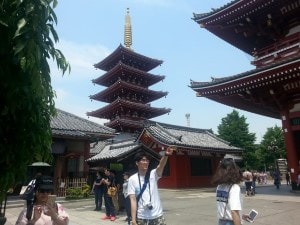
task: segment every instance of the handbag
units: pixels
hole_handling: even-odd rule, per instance
[[[110,196],[116,196],[117,192],[117,188],[114,186],[110,186],[112,187],[108,187],[107,194]]]
[[[34,195],[36,187],[36,181],[34,180],[30,182],[27,186],[23,186],[20,193],[20,198],[24,200],[32,200],[34,199]]]

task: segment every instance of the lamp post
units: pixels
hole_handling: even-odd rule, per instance
[[[274,164],[274,171],[278,169],[277,167],[276,158],[275,154],[278,149],[278,146],[276,145],[276,141],[275,139],[271,141],[269,147],[268,145],[268,150],[272,152],[273,156]]]
[[[0,225],[4,225],[5,224],[7,219],[6,219],[5,215],[7,200],[7,195],[13,193],[13,189],[11,187],[9,190],[5,192],[4,198],[0,203]]]
[[[7,195],[6,193],[3,201],[2,199],[2,202],[0,204],[0,225],[4,225],[6,221],[5,213],[7,200]]]

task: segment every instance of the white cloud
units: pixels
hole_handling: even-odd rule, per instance
[[[81,44],[64,40],[62,40],[57,44],[56,48],[62,51],[62,52],[71,66],[71,75],[77,79],[82,79],[91,78],[95,76],[95,69],[93,65],[101,60],[107,56],[110,52],[106,47],[96,44],[97,45]],[[52,63],[52,68],[54,72],[53,75],[55,79],[57,76],[61,77],[61,73],[57,72],[56,65]]]
[[[63,40],[55,47],[62,51],[62,52],[71,66],[71,73],[62,76],[62,72],[58,70],[55,62],[50,61],[49,63],[51,70],[52,86],[56,94],[55,103],[57,108],[61,109],[86,119],[102,124],[107,121],[101,119],[90,117],[89,119],[86,114],[87,112],[96,110],[104,106],[102,103],[95,101],[91,101],[88,96],[96,93],[103,89],[101,86],[92,84],[91,80],[96,78],[104,73],[104,71],[96,70],[93,65],[107,56],[111,52],[105,47],[100,45],[82,44]]]

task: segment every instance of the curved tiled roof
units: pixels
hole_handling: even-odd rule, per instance
[[[141,70],[148,71],[149,71],[162,64],[163,62],[164,61],[152,58],[151,58],[135,52],[132,50],[125,47],[121,44],[120,44],[116,50],[111,53],[111,54],[101,61],[95,64],[94,67],[97,68],[101,69],[105,71],[108,71],[114,67],[120,60],[126,64]]]
[[[104,147],[102,142],[101,144],[100,142],[90,150],[93,151],[94,148],[96,149],[100,150],[100,152],[92,157],[86,160],[87,162],[100,161],[98,160],[112,159],[124,156],[141,147],[141,144],[135,141],[137,140],[133,139],[129,139],[118,143],[108,144],[107,143]],[[102,148],[101,150],[99,149]]]
[[[190,148],[217,152],[241,152],[242,149],[229,145],[229,143],[219,138],[213,134],[212,130],[208,129],[199,129],[187,127],[171,125],[167,124],[150,122],[145,126],[145,130],[155,139],[159,142],[166,145],[175,145],[179,147],[186,148]]]
[[[51,127],[53,136],[67,136],[87,138],[91,136],[107,136],[109,137],[114,135],[115,131],[115,130],[110,128],[82,118],[70,113],[64,111],[59,109],[57,109],[57,115],[51,119]]]
[[[216,85],[221,84],[239,79],[243,79],[244,78],[253,76],[261,72],[267,71],[277,67],[281,67],[285,66],[285,65],[295,61],[299,61],[300,59],[299,55],[294,57],[291,57],[286,59],[279,62],[270,64],[263,67],[257,68],[244,72],[230,76],[217,78],[212,79],[210,82],[199,82],[191,80],[190,79],[190,83],[189,87],[195,90],[199,88],[206,87],[210,87]]]
[[[212,8],[210,12],[206,13],[193,13],[194,18],[192,18],[193,20],[197,21],[201,20],[200,21],[210,16],[219,12],[228,7],[230,7],[230,6],[235,4],[241,0],[234,0],[218,8]]]

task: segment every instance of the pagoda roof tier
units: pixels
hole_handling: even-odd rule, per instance
[[[163,62],[162,60],[154,59],[137,53],[130,49],[125,47],[121,44],[120,44],[118,48],[108,56],[104,59],[98,63],[95,64],[94,67],[102,70],[107,71],[111,70],[117,64],[121,61],[125,64],[143,71],[149,71],[162,64]]]
[[[139,115],[135,116],[144,119],[148,119],[156,117],[162,115],[171,111],[171,109],[163,108],[159,108],[151,107],[150,104],[145,104],[133,102],[119,98],[110,104],[95,111],[89,112],[87,114],[88,116],[92,116],[100,118],[109,119],[110,119],[115,115],[119,114],[118,115],[122,118],[122,114],[126,115],[127,114],[134,115],[135,113]]]
[[[134,101],[144,103],[148,103],[158,99],[167,95],[168,93],[169,92],[155,91],[151,90],[147,88],[141,87],[137,85],[126,82],[119,79],[118,81],[104,90],[94,95],[90,96],[90,98],[96,100],[108,103],[112,102],[119,97],[122,98],[127,98]]]
[[[150,73],[148,73],[142,70],[137,69],[131,66],[126,65],[120,61],[115,65],[115,66],[106,73],[101,76],[97,78],[92,80],[92,82],[101,85],[108,87],[114,83],[119,79],[130,82],[139,84],[141,86],[148,87],[166,78],[165,77],[165,76],[158,75],[154,75]]]
[[[138,130],[142,130],[144,126],[144,120],[138,119],[140,120],[135,120],[128,118],[117,118],[119,119],[115,119],[109,122],[105,123],[105,127],[106,126],[110,127],[116,130],[130,130],[134,131]]]
[[[209,82],[199,82],[191,81],[190,86],[193,90],[197,92],[197,96],[205,97],[229,106],[234,107],[254,113],[275,118],[280,118],[281,109],[288,103],[288,99],[292,99],[299,95],[300,80],[300,76],[299,72],[300,68],[300,56],[288,59],[279,63],[275,63],[271,65],[256,69],[232,76],[221,78],[214,78]]]
[[[254,0],[250,1],[240,0],[234,0],[220,8],[214,9],[211,12],[199,14],[194,13],[193,20],[212,33],[222,39],[243,51],[251,55],[255,49],[260,49],[273,44],[284,37],[289,35],[292,29],[293,28],[300,25],[300,21],[299,17],[300,11],[300,4],[294,0]]]

